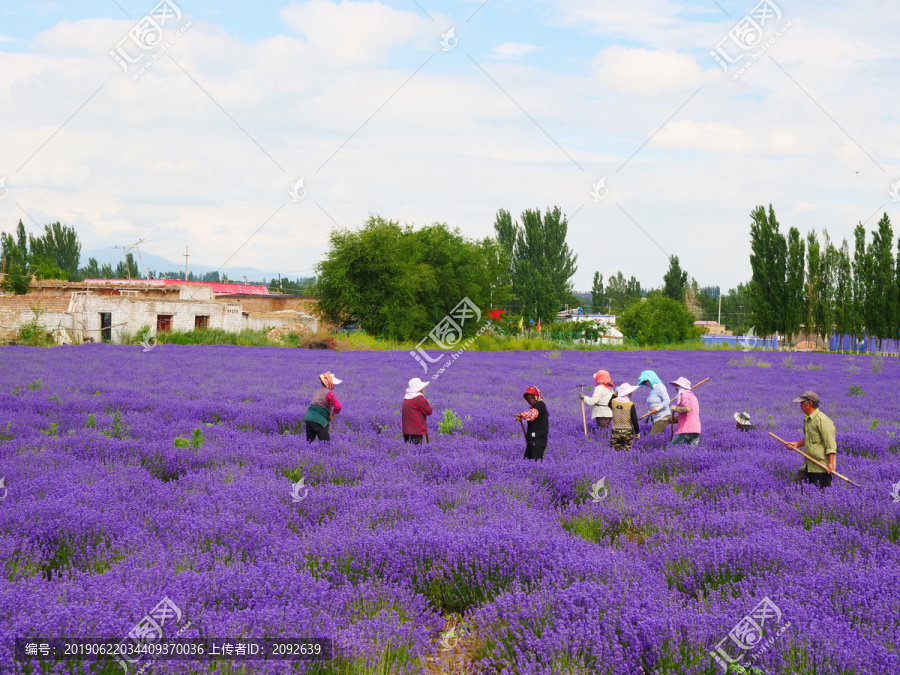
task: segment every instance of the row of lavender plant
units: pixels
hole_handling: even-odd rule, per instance
[[[11,664],[13,637],[122,637],[164,596],[178,604],[183,637],[333,637],[336,658],[328,662],[237,662],[234,673],[420,673],[460,660],[480,673],[717,673],[716,645],[767,673],[900,673],[900,506],[890,494],[900,475],[895,433],[900,414],[898,365],[862,357],[749,355],[727,352],[467,353],[426,390],[434,409],[430,444],[415,447],[401,442],[399,410],[407,380],[422,373],[407,353],[340,353],[258,348],[161,346],[145,354],[140,347],[83,346],[40,350],[6,347],[0,354],[0,473],[6,492],[0,507],[0,664]],[[602,366],[620,383],[651,367],[665,380],[712,378],[697,391],[704,429],[700,447],[666,447],[666,437],[640,438],[630,452],[615,452],[593,428],[586,438],[576,389]],[[816,389],[839,431],[839,469],[864,487],[836,483],[826,491],[788,483],[801,461],[765,433],[798,440],[803,418],[792,398],[805,389]],[[319,373],[328,369],[345,381],[335,389],[345,409],[334,419],[331,444],[307,444],[301,424]],[[540,387],[550,411],[551,441],[543,462],[524,461],[522,432],[512,415],[527,408],[521,395],[529,384]],[[745,620],[765,598],[780,612],[765,628],[776,639],[763,650]],[[154,664],[157,673],[231,672],[214,663],[167,661]],[[447,409],[461,416],[464,427],[450,435],[439,435],[436,421]],[[735,431],[732,413],[747,410],[759,428],[747,434]],[[458,643],[440,638],[450,615],[460,622]],[[69,673],[78,664],[59,662],[48,669],[34,661],[32,672]],[[744,638],[744,650],[727,638],[730,633]]]

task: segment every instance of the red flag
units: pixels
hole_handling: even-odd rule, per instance
[[[541,319],[539,318],[537,326],[537,332],[540,332],[541,330]]]

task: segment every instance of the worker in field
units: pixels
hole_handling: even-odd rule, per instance
[[[677,395],[675,402],[671,407],[672,411],[677,412],[677,424],[672,442],[673,445],[684,444],[695,446],[699,444],[701,432],[700,412],[698,399],[691,389],[691,383],[683,376],[669,383],[676,387]]]
[[[307,442],[312,442],[313,440],[330,441],[330,436],[329,432],[330,422],[336,414],[340,413],[342,408],[341,404],[334,394],[333,390],[335,385],[343,382],[328,371],[319,375],[321,386],[313,395],[312,399],[305,418]]]
[[[614,394],[613,383],[607,370],[599,370],[594,376],[596,386],[591,396],[587,398],[582,391],[578,394],[585,404],[592,406],[592,412],[591,416],[596,422],[598,429],[604,429],[609,428],[611,423],[613,414],[609,404]]]
[[[414,378],[409,381],[402,406],[402,428],[403,438],[406,443],[421,444],[423,439],[428,437],[427,419],[433,412],[432,408],[424,395],[424,388],[431,382],[424,382],[418,378]]]
[[[799,404],[805,416],[803,427],[804,437],[801,441],[787,443],[786,446],[792,449],[802,448],[807,455],[827,466],[827,470],[806,459],[792,481],[814,484],[823,489],[830,486],[832,482],[832,474],[836,469],[836,454],[837,450],[835,426],[832,420],[819,409],[819,397],[814,391],[807,391],[792,401]]]
[[[638,378],[638,385],[647,387],[651,390],[646,399],[652,425],[650,435],[661,433],[672,421],[672,414],[670,408],[671,400],[665,386],[655,372],[650,370],[644,370]]]
[[[617,389],[617,393],[611,400],[609,405],[612,412],[611,433],[611,446],[616,450],[627,450],[631,449],[634,439],[640,437],[639,424],[635,405],[630,399],[630,395],[639,388],[624,382]]]
[[[530,408],[527,412],[516,414],[516,419],[527,421],[526,438],[526,447],[524,457],[526,459],[542,460],[547,444],[549,425],[548,419],[549,415],[546,405],[543,400],[541,393],[537,387],[530,386],[523,395]]]
[[[757,428],[757,426],[752,424],[750,415],[746,412],[739,413],[735,413],[734,418],[736,422],[736,429],[740,431],[747,432]]]

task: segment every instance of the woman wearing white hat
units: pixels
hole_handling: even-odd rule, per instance
[[[747,412],[734,413],[734,418],[736,422],[736,429],[741,431],[748,432],[758,427],[752,424],[750,416]]]
[[[421,444],[423,437],[428,438],[427,417],[434,412],[424,395],[423,390],[431,382],[424,382],[418,378],[414,378],[409,381],[402,407],[402,431],[405,443]]]
[[[333,392],[334,385],[343,382],[328,372],[318,375],[322,386],[314,394],[306,415],[306,434],[308,443],[314,440],[330,441],[329,427],[331,419],[343,409]]]
[[[694,446],[699,444],[701,429],[699,413],[699,403],[695,395],[691,390],[691,382],[683,377],[670,382],[677,388],[678,394],[675,402],[670,409],[678,413],[677,424],[672,444],[688,444]]]
[[[635,407],[629,396],[639,388],[624,382],[617,389],[617,393],[612,399],[609,405],[612,411],[611,444],[614,450],[626,450],[631,449],[634,439],[640,436],[638,419]]]

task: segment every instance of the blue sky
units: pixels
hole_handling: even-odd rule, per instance
[[[900,177],[896,38],[900,9],[877,0],[864,14],[849,2],[759,4],[727,1],[490,0],[486,3],[413,0],[274,2],[175,2],[182,17],[163,26],[164,52],[142,72],[135,64],[125,72],[109,54],[118,46],[134,58],[154,53],[127,41],[130,30],[155,7],[153,2],[94,0],[86,2],[34,2],[0,9],[0,179],[0,229],[10,232],[21,217],[30,229],[57,219],[78,227],[86,251],[148,240],[143,250],[176,261],[188,244],[197,263],[289,271],[310,270],[326,251],[331,227],[359,227],[371,213],[416,225],[442,221],[475,238],[490,235],[495,212],[559,205],[570,217],[570,241],[580,257],[575,289],[587,290],[594,271],[637,277],[646,286],[659,286],[670,253],[702,284],[729,288],[749,278],[749,211],[771,201],[784,228],[826,230],[839,242],[862,220],[871,228],[885,210],[896,221],[898,200],[889,193]],[[760,32],[732,32],[761,43],[740,46],[728,34],[756,11]],[[751,67],[722,70],[709,53],[717,47]],[[455,39],[440,43],[452,27]]]

